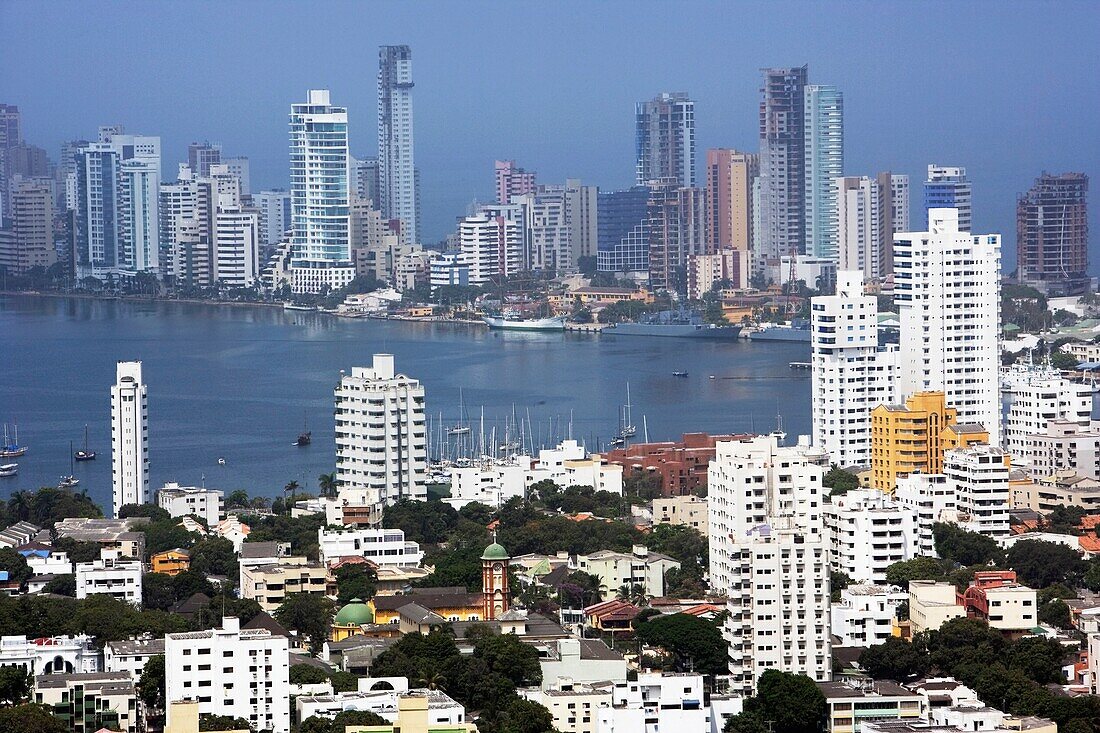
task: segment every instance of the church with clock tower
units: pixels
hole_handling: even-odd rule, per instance
[[[481,558],[482,562],[482,574],[483,620],[495,620],[509,610],[509,597],[508,574],[510,556],[503,546],[495,541],[485,549]]]

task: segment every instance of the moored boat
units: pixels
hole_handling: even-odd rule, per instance
[[[500,330],[541,331],[565,331],[564,317],[523,318],[515,314],[506,313],[500,316],[486,316],[482,319],[491,329]]]
[[[10,463],[6,464],[0,465],[0,477],[12,477],[17,475],[18,471],[18,463]]]

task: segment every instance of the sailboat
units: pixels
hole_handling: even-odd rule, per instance
[[[307,428],[306,415],[304,410],[303,417],[303,430],[296,439],[294,445],[298,447],[304,447],[310,445],[311,441],[311,432]]]
[[[70,474],[66,476],[62,476],[58,484],[58,488],[61,489],[71,488],[79,484],[79,480],[73,474],[73,465],[74,457],[72,440],[70,443],[70,449],[69,453],[70,457]]]
[[[13,458],[23,456],[27,450],[27,446],[19,446],[18,429],[17,423],[14,424],[14,440],[9,438],[8,427],[6,423],[4,425],[4,438],[3,443],[0,447],[0,458]]]
[[[457,423],[448,430],[448,435],[463,435],[468,434],[472,431],[468,424],[463,424],[463,419],[466,419],[466,413],[463,401],[462,390],[460,387],[460,404],[459,409],[460,415],[459,422]]]
[[[75,452],[74,456],[76,461],[87,461],[96,459],[96,452],[88,449],[88,425],[86,424],[84,428],[84,441],[83,448]]]
[[[637,430],[636,426],[632,423],[631,416],[631,409],[629,383],[626,386],[627,398],[626,403],[623,409],[623,417],[619,437],[624,438],[632,437],[636,434]]]

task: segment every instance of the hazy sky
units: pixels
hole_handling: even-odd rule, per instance
[[[699,159],[708,146],[757,150],[759,67],[809,63],[811,83],[837,84],[845,94],[846,174],[909,173],[918,189],[927,163],[967,166],[974,184],[974,230],[1003,232],[1007,261],[1014,261],[1014,200],[1041,170],[1087,172],[1100,184],[1100,3],[943,2],[745,3],[663,2],[420,3],[316,2],[0,2],[0,101],[22,107],[26,138],[56,154],[62,139],[94,138],[98,125],[119,122],[132,132],[162,136],[165,170],[171,177],[190,140],[220,141],[226,154],[250,157],[253,189],[287,185],[287,110],[311,88],[331,88],[334,103],[349,107],[352,152],[360,157],[375,154],[377,49],[380,44],[410,44],[414,57],[416,160],[421,172],[424,239],[443,238],[473,198],[491,199],[493,159],[512,157],[550,183],[574,176],[608,189],[631,185],[633,176],[633,104],[662,91],[686,91],[695,99]],[[1100,200],[1093,191],[1091,213],[1094,249],[1100,237]]]

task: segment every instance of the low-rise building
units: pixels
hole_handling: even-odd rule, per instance
[[[189,567],[189,552],[181,548],[175,548],[150,555],[150,572],[174,576],[186,571]]]
[[[107,729],[124,733],[137,733],[144,728],[144,720],[134,679],[127,673],[112,672],[96,673],[56,674],[37,676],[34,682],[34,702],[49,708],[55,717],[61,719],[72,733],[82,733]]]
[[[934,708],[955,706],[967,701],[978,701],[977,695],[975,691],[951,677],[937,677],[935,678],[925,678],[915,682],[907,684],[906,687],[924,698],[923,706],[926,711]]]
[[[542,689],[551,689],[560,679],[567,679],[577,683],[594,683],[608,681],[615,683],[627,681],[627,662],[621,653],[608,647],[602,640],[582,639],[571,637],[558,639],[551,642],[540,655],[540,666],[542,670]]]
[[[164,733],[200,733],[200,703],[196,700],[187,699],[185,700],[171,701],[167,704],[170,709],[168,716],[172,722],[164,728]],[[252,729],[237,729],[224,731],[224,733],[252,733]]]
[[[380,567],[418,567],[424,557],[418,543],[406,541],[404,532],[399,529],[366,528],[357,527],[344,529],[318,529],[318,536],[320,559],[322,563],[329,564],[346,557],[363,557]]]
[[[79,542],[90,542],[99,544],[101,548],[118,550],[119,557],[139,559],[145,558],[145,534],[134,529],[137,525],[147,523],[147,518],[134,517],[126,519],[67,518],[54,524],[54,528],[57,539],[69,538]]]
[[[169,482],[157,492],[157,504],[175,518],[192,515],[201,518],[210,528],[216,525],[223,519],[223,491],[201,487],[182,487],[177,483]]]
[[[1100,481],[1090,477],[1081,475],[1073,467],[1044,474],[1035,473],[1031,482],[1016,482],[1011,485],[1011,506],[1015,509],[1028,509],[1047,514],[1060,506],[1077,506],[1089,510],[1100,509]]]
[[[708,531],[708,507],[706,499],[695,495],[680,495],[668,497],[656,498],[651,503],[651,508],[654,524],[669,524],[675,526],[687,526],[693,528],[705,537]]]
[[[716,455],[716,442],[742,440],[752,436],[744,435],[711,435],[704,433],[687,433],[677,442],[638,443],[609,451],[602,456],[610,463],[622,465],[625,477],[641,474],[648,474],[660,477],[662,494],[666,497],[702,493],[707,486],[709,465]]]
[[[58,674],[89,673],[101,671],[100,655],[94,644],[94,638],[86,635],[30,639],[25,636],[5,636],[0,639],[0,667],[20,667],[33,676]]]
[[[0,548],[6,547],[13,548],[28,544],[38,535],[42,529],[28,522],[20,521],[9,526],[0,532]]]
[[[83,599],[90,595],[97,594],[109,595],[117,599],[126,601],[136,606],[142,603],[142,563],[138,560],[125,559],[118,550],[102,549],[100,560],[75,564],[76,599]]]
[[[927,580],[915,580],[909,582],[909,615],[913,635],[928,630],[937,630],[945,621],[966,617],[966,610],[957,602],[955,585]]]
[[[240,587],[241,597],[256,600],[262,609],[269,613],[274,611],[286,600],[287,596],[298,593],[310,593],[316,595],[326,595],[328,570],[326,565],[309,562],[305,557],[284,557],[277,563],[241,567],[242,582]]]
[[[242,523],[239,518],[234,515],[223,520],[211,528],[211,533],[229,541],[233,544],[234,551],[238,553],[242,553],[242,547],[250,532],[250,527],[246,524]]]
[[[66,552],[54,548],[49,545],[38,542],[30,542],[30,543],[17,547],[16,551],[25,558],[32,571],[37,575],[61,575],[73,573],[73,564]]]
[[[164,654],[165,643],[163,638],[141,637],[124,640],[107,642],[104,646],[104,670],[108,672],[121,672],[130,674],[134,680],[139,679],[145,665],[152,657]]]
[[[1035,590],[1017,583],[1015,571],[978,571],[970,585],[958,598],[968,617],[986,619],[990,627],[1005,632],[1020,632],[1034,628],[1037,624],[1037,594]]]
[[[290,555],[290,543],[284,543],[270,541],[266,542],[243,542],[240,547],[238,561],[240,570],[238,588],[244,587],[244,572],[245,568],[279,563]]]
[[[917,552],[917,517],[915,511],[875,489],[857,489],[830,498],[823,510],[826,534],[831,547],[830,560],[833,571],[843,573],[858,583],[886,583],[886,568],[895,563],[911,559]]]
[[[611,705],[597,710],[599,733],[628,733],[642,730],[654,733],[679,733],[689,731],[709,731],[711,727],[710,712],[705,700],[703,679],[702,675],[687,673],[643,673],[638,674],[638,680],[615,683],[611,689]]]
[[[925,714],[924,698],[894,682],[886,681],[859,681],[852,682],[838,681],[816,683],[825,697],[829,713],[827,730],[831,733],[860,733],[864,721],[905,720],[918,720]]]
[[[421,689],[404,692],[397,699],[397,713],[390,726],[354,725],[346,727],[346,733],[477,733],[477,727],[472,723],[452,720],[457,716],[454,706],[462,707],[442,693]]]
[[[680,569],[681,563],[665,555],[649,551],[644,545],[635,545],[630,553],[602,550],[586,555],[578,555],[577,561],[578,569],[595,576],[600,579],[600,591],[603,596],[614,595],[619,589],[624,587],[632,589],[639,585],[649,597],[663,596],[665,592],[664,574],[671,569]]]
[[[867,647],[882,643],[892,635],[892,629],[898,607],[908,600],[908,595],[901,587],[867,584],[855,584],[840,591],[840,601],[831,605],[831,633],[839,639],[839,647]]]

